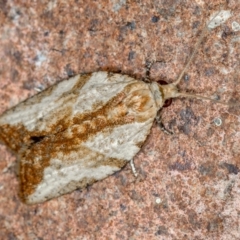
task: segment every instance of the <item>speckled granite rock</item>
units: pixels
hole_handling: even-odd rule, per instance
[[[214,104],[198,100],[176,99],[171,106],[163,110],[163,121],[175,134],[170,136],[163,134],[155,124],[141,152],[135,157],[135,164],[140,176],[136,180],[128,166],[120,172],[86,189],[72,193],[39,205],[27,206],[21,203],[17,195],[18,184],[14,169],[16,164],[15,159],[4,146],[0,144],[0,239],[7,239],[218,239],[240,239],[239,227],[240,223],[239,177],[240,159],[240,133],[239,108]],[[101,70],[120,71],[142,79],[145,75],[145,65],[147,61],[159,60],[152,68],[151,74],[153,81],[161,79],[170,82],[177,78],[192,51],[200,33],[209,16],[221,7],[232,11],[232,17],[224,24],[207,35],[180,86],[182,90],[219,98],[224,101],[240,101],[240,16],[240,4],[236,1],[189,1],[117,1],[57,1],[0,1],[0,59],[0,113],[37,92],[63,79],[78,73]],[[222,122],[221,126],[216,125],[215,118],[220,118]]]

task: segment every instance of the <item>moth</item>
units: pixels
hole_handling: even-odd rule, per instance
[[[101,71],[88,74],[81,74],[65,80],[30,98],[4,113],[0,118],[0,140],[17,156],[20,187],[19,195],[23,202],[30,204],[39,203],[72,191],[78,188],[83,188],[120,170],[126,163],[131,162],[135,155],[139,152],[149,133],[155,119],[159,120],[158,113],[167,99],[179,97],[195,97],[203,99],[206,98],[179,92],[177,86],[183,75],[185,68],[177,81],[166,85],[161,85],[156,82],[147,83],[126,75]],[[195,52],[189,60],[190,62]]]

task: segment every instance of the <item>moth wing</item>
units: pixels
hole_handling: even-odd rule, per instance
[[[18,155],[19,161],[20,196],[24,202],[32,204],[44,201],[86,186],[104,178],[119,170],[135,156],[148,135],[157,111],[153,96],[147,84],[124,75],[101,72],[91,74],[82,75],[66,80],[20,104],[0,117],[0,139]]]
[[[125,75],[116,74],[112,74],[105,72],[95,72],[97,73],[79,75],[63,81],[30,98],[7,111],[2,115],[0,117],[0,140],[8,146],[12,150],[17,153],[24,145],[29,145],[26,132],[36,139],[40,138],[46,135],[54,134],[67,128],[73,119],[75,113],[83,113],[90,112],[94,109],[100,107],[99,104],[105,103],[115,95],[134,79],[130,78]]]

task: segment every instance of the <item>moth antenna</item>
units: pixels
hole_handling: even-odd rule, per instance
[[[166,99],[172,97],[182,97],[193,98],[197,99],[208,100],[212,102],[217,103],[228,106],[233,106],[238,105],[240,104],[234,104],[212,99],[213,98],[197,95],[184,92],[179,92],[175,89],[181,80],[184,74],[187,70],[188,69],[190,64],[195,56],[204,37],[209,30],[211,30],[211,29],[210,25],[213,23],[216,18],[217,17],[221,14],[221,10],[219,10],[205,26],[200,36],[188,61],[187,62],[187,63],[182,71],[176,81],[169,85],[171,85],[168,89],[172,88],[173,89],[173,93],[172,96],[167,97]],[[169,87],[162,86],[164,87],[162,88],[167,88]],[[215,22],[215,26],[217,26],[216,24]]]
[[[188,69],[189,66],[196,54],[203,39],[206,34],[210,29],[208,26],[212,23],[215,18],[222,12],[220,10],[205,26],[201,34],[199,39],[196,44],[192,53],[187,63],[182,71],[176,81],[172,83],[172,84],[176,86],[177,85],[178,85],[187,69]]]
[[[192,98],[204,100],[208,100],[212,102],[217,103],[228,106],[233,105],[222,101],[216,100],[209,97],[202,96],[188,93],[183,92],[179,92],[178,95],[178,97],[183,97]]]

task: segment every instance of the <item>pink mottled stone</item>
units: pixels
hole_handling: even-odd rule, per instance
[[[239,195],[240,143],[240,108],[219,105],[200,100],[176,99],[171,106],[163,110],[163,123],[176,134],[171,136],[165,135],[155,124],[147,141],[135,159],[135,164],[140,178],[135,179],[128,166],[120,172],[86,189],[72,193],[39,205],[27,206],[21,203],[17,195],[18,183],[15,174],[15,158],[0,144],[0,239],[214,239],[219,240],[240,239],[239,224],[240,199]],[[240,10],[237,1],[185,1],[76,1],[1,1],[0,6],[0,59],[0,113],[28,97],[60,80],[79,73],[103,70],[120,71],[142,79],[145,73],[145,63],[150,60],[161,61],[153,65],[151,77],[155,81],[161,79],[169,82],[177,78],[192,51],[200,33],[210,14],[217,11],[221,7],[232,11],[232,17],[223,25],[215,29],[206,37],[180,86],[181,90],[215,97],[219,96],[222,101],[240,101],[240,50],[239,45],[240,31],[233,31],[232,22],[240,23]],[[213,122],[216,117],[222,118],[222,126],[216,126]]]

